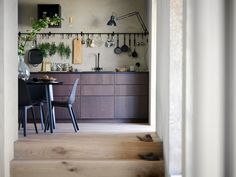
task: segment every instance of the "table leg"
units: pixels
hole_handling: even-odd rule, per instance
[[[46,92],[46,96],[48,105],[48,120],[50,131],[52,134],[53,132],[53,122],[52,117],[53,119],[52,112],[52,105],[51,100],[50,89],[49,85],[45,85]],[[44,132],[46,132],[47,128],[47,126],[45,126],[45,128]]]

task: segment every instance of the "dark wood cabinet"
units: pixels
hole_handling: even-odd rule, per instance
[[[81,118],[84,119],[114,119],[114,97],[112,96],[91,96],[81,97]]]
[[[119,97],[115,97],[115,116],[116,118],[129,119],[138,119],[136,118],[143,119],[147,119],[148,113],[148,97],[146,96],[117,96]]]
[[[71,91],[73,83],[76,78],[79,78],[79,82],[78,89],[76,95],[76,100],[73,106],[76,116],[80,121],[84,121],[88,122],[93,121],[102,122],[106,120],[122,122],[126,122],[130,120],[131,122],[135,122],[135,120],[142,120],[142,122],[148,122],[149,106],[148,108],[149,98],[149,73],[94,73],[32,73],[31,77],[39,77],[46,74],[59,80],[64,82],[63,85],[53,87],[54,100],[63,100],[67,99]],[[58,122],[69,122],[70,120],[68,110],[60,108],[55,109],[56,118]]]

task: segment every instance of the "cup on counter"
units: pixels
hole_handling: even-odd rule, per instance
[[[135,70],[135,68],[132,64],[130,67],[130,72],[134,72]]]

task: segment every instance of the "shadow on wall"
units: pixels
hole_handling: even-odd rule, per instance
[[[37,6],[36,4],[24,3],[19,3],[18,6],[18,25],[23,26],[27,26],[27,27],[31,26],[32,20],[37,19]],[[28,17],[28,19],[27,19],[23,17]]]

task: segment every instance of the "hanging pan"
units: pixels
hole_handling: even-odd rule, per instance
[[[34,44],[35,42],[34,46],[35,46],[34,48],[29,50],[28,53],[28,60],[29,64],[33,64],[31,65],[36,66],[41,63],[42,63],[43,59],[43,56],[41,51],[39,51],[41,50],[37,48],[37,42],[38,41],[34,40]]]
[[[114,50],[115,55],[116,54],[118,54],[122,53],[122,51],[120,47],[119,46],[119,34],[117,34],[117,46]]]

